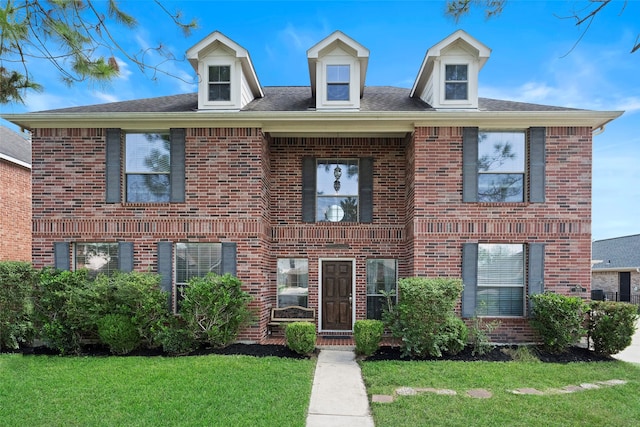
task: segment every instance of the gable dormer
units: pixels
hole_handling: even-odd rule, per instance
[[[316,99],[316,110],[354,109],[360,109],[360,99],[363,95],[365,79],[369,56],[369,50],[340,31],[336,31],[326,38],[310,48],[307,52],[312,94]]]
[[[187,58],[199,76],[198,91],[198,109],[203,110],[239,110],[256,98],[264,97],[264,95],[247,50],[216,30],[187,51]]]
[[[462,30],[458,30],[432,47],[428,50],[410,94],[411,97],[418,97],[436,109],[478,109],[478,74],[490,56],[491,50],[483,44]]]

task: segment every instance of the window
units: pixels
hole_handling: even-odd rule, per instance
[[[468,65],[464,64],[459,64],[457,65],[445,65],[445,100],[468,100]]]
[[[478,244],[478,251],[476,309],[479,316],[523,316],[524,311],[525,279],[525,257],[524,244]]]
[[[176,307],[183,298],[183,288],[187,285],[189,280],[194,277],[203,277],[210,273],[222,274],[222,243],[176,243],[175,247],[176,303]]]
[[[109,275],[118,269],[119,264],[118,259],[119,250],[118,243],[76,243],[74,253],[74,270],[87,269],[90,277],[95,277],[99,274],[104,274]]]
[[[479,132],[478,137],[478,202],[524,202],[525,165],[525,132]]]
[[[358,182],[359,172],[359,161],[354,159],[350,160],[318,160],[316,171],[316,221],[339,222],[354,222],[358,221],[359,186]]]
[[[391,298],[394,304],[397,299],[397,261],[393,259],[369,259],[367,262],[367,319],[381,319],[383,311],[387,308],[387,299],[386,295],[392,295]]]
[[[280,308],[291,306],[295,306],[308,307],[308,263],[307,259],[278,259],[277,264],[277,306]]]
[[[209,66],[209,90],[208,101],[230,101],[231,97],[231,86],[230,81],[231,71],[231,67],[227,65],[223,66]]]
[[[149,133],[127,133],[125,143],[125,173],[126,201],[132,203],[161,203],[170,201],[170,150],[171,146],[169,134]]]
[[[350,81],[350,65],[327,65],[327,101],[349,101],[350,97],[349,95],[350,89],[349,83]]]

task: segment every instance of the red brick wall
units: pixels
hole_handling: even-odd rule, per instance
[[[462,203],[462,128],[418,128],[408,149],[413,149],[415,158],[414,177],[415,216],[410,228],[413,233],[406,238],[413,241],[413,275],[461,277],[463,243],[545,243],[545,289],[568,295],[588,296],[590,283],[591,235],[591,132],[589,128],[548,128],[546,142],[546,203]],[[501,328],[493,335],[499,341],[531,341],[535,339],[525,319],[503,318]],[[570,290],[577,285],[585,287],[587,291],[578,295]]]
[[[400,277],[417,275],[460,277],[463,243],[546,243],[545,288],[568,294],[575,285],[590,286],[591,134],[589,128],[547,128],[546,203],[462,203],[462,128],[417,128],[411,138],[266,138],[259,129],[186,129],[186,203],[177,204],[105,204],[105,133],[103,129],[46,129],[33,132],[34,243],[33,252],[35,266],[53,265],[53,242],[133,241],[136,271],[156,270],[156,244],[159,240],[209,242],[233,241],[238,244],[238,275],[255,299],[254,306],[259,309],[259,324],[245,331],[240,339],[259,339],[264,335],[269,307],[276,305],[276,258],[309,258],[309,305],[317,308],[319,260],[325,258],[355,259],[357,319],[366,317],[366,258],[398,258]],[[321,158],[374,157],[373,224],[308,224],[301,222],[302,159],[305,155]],[[534,339],[526,319],[502,319],[502,326],[494,335],[495,340],[530,341]]]
[[[0,158],[0,261],[31,261],[31,170],[27,168]]]

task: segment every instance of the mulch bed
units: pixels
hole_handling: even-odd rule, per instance
[[[397,347],[382,346],[371,356],[365,359],[368,361],[405,360],[437,360],[464,361],[468,362],[477,361],[505,362],[514,360],[510,354],[504,350],[511,349],[515,349],[517,346],[496,346],[490,351],[482,355],[473,355],[472,347],[468,346],[461,352],[455,355],[444,355],[439,358],[433,357],[415,358],[411,359],[402,356],[401,348]],[[615,361],[613,357],[599,355],[588,349],[579,347],[572,347],[566,352],[557,354],[546,352],[534,347],[529,348],[537,357],[540,361],[549,363],[590,362],[594,362]]]
[[[375,353],[363,360],[372,361],[385,361],[396,360],[400,361],[417,360],[442,360],[471,362],[476,361],[505,362],[514,360],[507,350],[516,346],[496,346],[490,351],[482,355],[473,355],[471,346],[456,355],[444,355],[439,358],[432,357],[418,358],[409,358],[403,357],[400,347],[381,346]],[[208,347],[202,347],[188,354],[188,356],[199,356],[212,354],[227,355],[245,355],[257,357],[274,357],[303,359],[308,357],[296,353],[284,345],[268,344],[245,344],[237,343],[221,349]],[[615,361],[612,357],[599,355],[588,349],[580,347],[571,347],[567,352],[556,354],[548,353],[536,348],[530,348],[540,361],[548,363],[594,362]],[[107,357],[111,355],[108,348],[98,345],[84,345],[80,355],[85,356]],[[27,355],[59,355],[58,351],[45,347],[25,347],[12,352]],[[136,350],[125,356],[161,357],[169,356],[159,348],[153,349]]]

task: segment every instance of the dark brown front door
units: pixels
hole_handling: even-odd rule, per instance
[[[322,330],[352,330],[352,261],[322,261]]]

